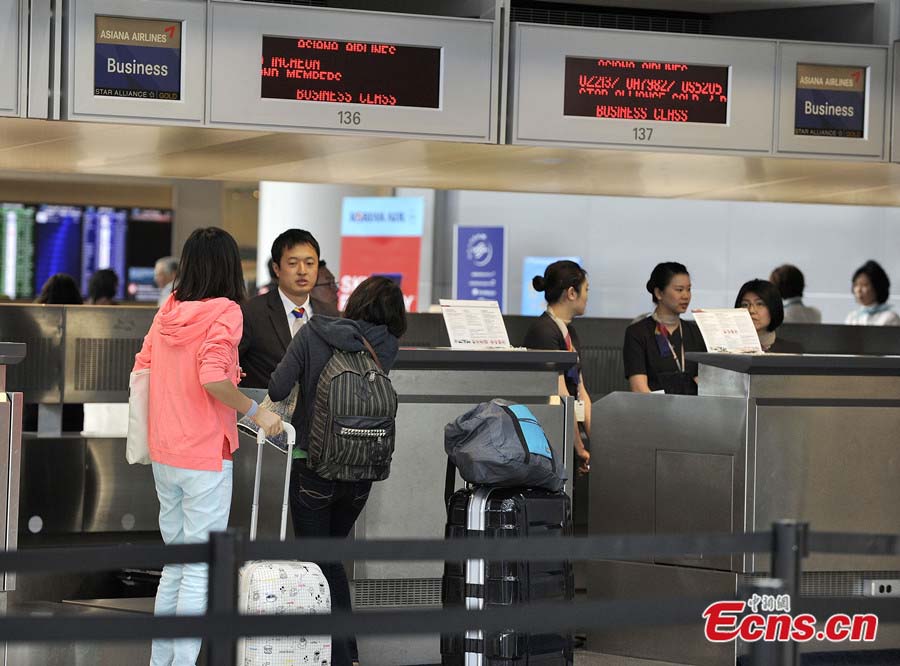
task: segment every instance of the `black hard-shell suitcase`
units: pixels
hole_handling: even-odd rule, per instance
[[[448,539],[480,535],[487,538],[550,537],[571,536],[573,528],[570,499],[566,494],[537,489],[479,488],[454,492],[448,503],[448,519],[445,535]],[[570,601],[574,599],[574,575],[571,561],[532,562],[468,560],[464,562],[446,562],[442,584],[442,598],[444,607],[465,607],[472,610],[537,602]],[[480,631],[469,631],[464,634],[444,634],[441,639],[442,666],[567,666],[573,663],[573,635],[560,633],[532,634],[517,632],[511,627],[509,631],[485,635]]]

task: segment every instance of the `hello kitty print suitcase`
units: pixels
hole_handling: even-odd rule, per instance
[[[326,578],[315,563],[294,561],[252,561],[245,564],[240,570],[238,588],[240,614],[275,615],[321,613],[330,613],[330,592]],[[276,637],[254,637],[239,640],[237,666],[331,666],[331,636],[280,636]],[[266,444],[265,433],[260,428],[257,440],[258,447],[251,519],[251,540],[256,539],[261,475],[262,450]],[[283,425],[288,436],[287,460],[280,532],[281,541],[285,539],[288,510],[288,497],[292,452],[296,437],[295,429],[288,423]]]

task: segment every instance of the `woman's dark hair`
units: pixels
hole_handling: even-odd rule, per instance
[[[95,302],[102,299],[107,299],[111,301],[115,299],[118,289],[119,279],[115,271],[108,269],[102,269],[95,272],[91,277],[88,287],[88,296],[90,301]]]
[[[888,301],[890,294],[890,279],[880,264],[873,260],[869,260],[854,272],[852,282],[855,282],[858,277],[862,274],[866,275],[870,281],[876,293],[876,300],[880,305]]]
[[[650,293],[655,304],[659,302],[655,292],[656,288],[663,292],[677,275],[690,275],[687,269],[683,264],[676,262],[664,262],[659,264],[654,268],[646,285],[646,289]]]
[[[805,287],[805,280],[803,274],[795,265],[785,264],[773,270],[770,276],[770,280],[779,290],[783,299],[797,298],[802,297]]]
[[[224,297],[241,304],[245,298],[245,288],[239,251],[236,241],[229,233],[217,227],[207,227],[194,230],[185,243],[181,255],[179,267],[173,289],[175,299],[179,301],[195,301],[210,298]]]
[[[344,318],[362,321],[377,325],[385,325],[391,334],[398,338],[402,337],[405,333],[407,328],[407,321],[405,305],[401,289],[393,280],[382,276],[374,276],[363,281],[352,293],[348,299],[344,311]]]
[[[765,303],[770,315],[770,325],[767,327],[770,332],[775,330],[780,327],[784,320],[784,309],[781,294],[778,288],[771,282],[760,279],[755,279],[745,283],[740,289],[735,301],[735,308],[740,308],[741,304],[747,293],[754,293]]]
[[[83,300],[77,283],[73,277],[67,274],[61,273],[57,273],[49,278],[44,284],[40,294],[35,300],[36,303],[45,304],[71,305],[76,304],[83,304]]]
[[[547,303],[551,304],[558,303],[569,288],[573,288],[580,293],[587,276],[586,272],[578,263],[567,260],[561,260],[551,264],[546,268],[543,276],[535,276],[532,281],[533,288],[538,292],[544,292]]]

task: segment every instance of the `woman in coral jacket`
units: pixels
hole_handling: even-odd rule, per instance
[[[156,315],[135,362],[134,370],[151,369],[148,443],[160,509],[159,520],[161,534],[166,544],[207,542],[209,532],[224,530],[228,523],[232,489],[232,454],[238,447],[236,410],[248,415],[271,436],[282,430],[281,419],[239,392],[238,346],[242,333],[242,314],[239,304],[244,299],[244,285],[237,243],[227,232],[215,227],[196,229],[185,243],[174,290]],[[207,601],[207,564],[165,565],[155,600],[155,615],[197,615],[205,612]],[[201,646],[201,639],[153,640],[151,666],[184,666],[195,663]]]

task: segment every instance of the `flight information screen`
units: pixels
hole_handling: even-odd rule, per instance
[[[35,216],[35,232],[34,237],[35,245],[34,292],[38,294],[48,278],[57,273],[67,273],[77,280],[81,270],[82,222],[83,208],[75,206],[62,206],[42,204],[38,206]]]
[[[84,211],[82,223],[83,231],[81,278],[81,292],[86,295],[91,277],[97,270],[112,269],[120,279],[116,299],[123,299],[125,291],[126,265],[126,240],[128,215],[126,210],[103,207],[87,207]]]
[[[2,293],[11,299],[28,299],[33,297],[34,291],[33,285],[34,223],[34,208],[20,204],[0,204],[0,279],[2,279]]]
[[[279,37],[263,35],[262,48],[261,93],[262,98],[333,103],[427,108],[437,109],[440,105],[441,71],[441,48],[325,39]]]
[[[126,290],[129,297],[140,302],[156,302],[160,291],[154,281],[154,267],[157,260],[172,254],[172,211],[167,209],[146,209],[134,208],[128,212],[128,225],[126,259],[128,267]]]
[[[569,116],[686,123],[727,124],[730,67],[666,62],[575,57],[565,57],[564,115]]]

